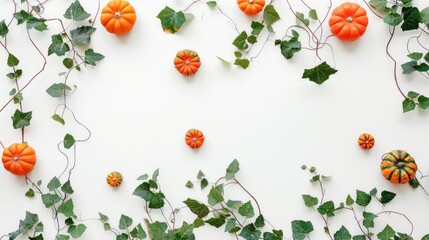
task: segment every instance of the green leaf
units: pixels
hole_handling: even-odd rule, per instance
[[[141,184],[134,190],[133,195],[138,196],[147,201],[150,201],[153,195],[153,193],[150,189],[150,186],[148,182],[144,182]]]
[[[293,239],[298,240],[303,240],[306,236],[306,235],[310,233],[314,230],[313,227],[312,223],[309,221],[295,220],[291,222],[293,237]]]
[[[421,240],[429,240],[429,234],[428,234],[424,236],[423,237]]]
[[[116,240],[128,240],[129,239],[127,234],[123,233],[121,234],[116,236]]]
[[[377,234],[378,239],[381,240],[390,240],[395,236],[395,232],[388,224],[382,231]]]
[[[10,67],[14,67],[18,65],[20,61],[19,60],[18,58],[13,55],[14,54],[9,53],[7,61],[7,65]]]
[[[401,28],[403,31],[407,31],[417,29],[419,28],[419,24],[421,20],[419,9],[415,7],[405,7],[407,8],[402,8],[402,13],[404,22],[402,23]]]
[[[224,201],[224,198],[222,194],[218,189],[219,188],[212,187],[208,195],[208,203],[212,206],[213,206],[219,203]]]
[[[77,21],[82,21],[90,17],[90,14],[87,13],[81,5],[79,1],[77,0],[75,0],[68,8],[63,16],[68,19],[71,19]]]
[[[39,221],[38,215],[30,212],[26,211],[26,215],[24,220],[20,220],[19,229],[17,232],[19,235],[21,232],[25,232],[33,228],[33,226],[37,224]]]
[[[375,188],[373,188],[370,192],[369,194],[372,196],[376,196],[378,190]]]
[[[352,237],[347,229],[343,226],[334,234],[334,240],[351,240],[351,236]]]
[[[418,97],[418,101],[419,105],[418,103],[419,108],[424,109],[425,109],[429,108],[429,98],[423,95],[421,95]]]
[[[194,227],[197,228],[201,227],[205,225],[205,222],[200,218],[196,218],[193,223]]]
[[[61,201],[61,199],[58,195],[49,193],[42,195],[42,201],[47,209],[53,206],[57,203]]]
[[[30,122],[32,118],[32,112],[22,112],[17,109],[12,117],[11,117],[13,122],[13,126],[15,129],[19,129],[30,125]]]
[[[108,223],[104,223],[103,226],[105,231],[107,231],[111,230],[111,225]]]
[[[427,26],[429,26],[429,7],[427,7],[425,8],[420,11],[421,21],[421,22]]]
[[[338,71],[329,66],[325,61],[317,66],[311,69],[305,69],[304,73],[302,77],[303,79],[308,78],[309,78],[309,80],[314,82],[319,85],[323,83],[328,79],[330,75],[334,74]]]
[[[70,217],[74,216],[74,205],[72,199],[70,199],[62,203],[58,208],[58,212],[63,214],[66,217]]]
[[[234,40],[232,44],[238,48],[238,49],[243,50],[248,48],[248,45],[246,41],[248,36],[246,32],[244,31],[242,31]]]
[[[304,14],[300,12],[296,12],[297,22],[297,24],[301,24],[301,23],[305,25],[306,26],[308,26],[310,22],[309,21],[307,18],[305,18]]]
[[[45,24],[45,20],[41,19],[32,16],[27,20],[26,24],[26,28],[29,29],[35,28],[36,30],[41,31],[47,30],[47,25]]]
[[[247,41],[251,44],[253,44],[257,42],[257,37],[253,35],[250,35],[247,39]]]
[[[269,232],[265,232],[263,235],[263,239],[266,240],[282,240],[283,238],[283,234],[281,231],[281,235],[277,235],[274,233]],[[275,231],[277,230],[273,230],[273,232]]]
[[[91,39],[91,34],[97,29],[91,26],[82,26],[80,27],[79,27],[70,31],[70,33],[73,43],[78,46],[82,45],[86,45],[90,43]],[[88,48],[87,52],[89,50]]]
[[[235,218],[232,218],[228,219],[228,220],[226,224],[225,229],[225,230],[223,231],[228,232],[235,228],[237,224],[235,223],[237,222]]]
[[[234,61],[234,65],[236,65],[242,67],[243,69],[247,69],[250,63],[251,62],[247,59],[237,59]]]
[[[10,97],[11,96],[15,95],[17,91],[16,90],[14,87],[9,93]]]
[[[248,218],[252,218],[255,214],[254,213],[254,209],[250,201],[248,201],[239,207],[238,212],[241,216]]]
[[[206,187],[208,186],[208,180],[204,178],[203,180],[202,178],[200,185],[202,190]]]
[[[254,224],[256,228],[261,228],[265,226],[265,220],[263,216],[264,215],[259,215],[256,219]]]
[[[82,235],[85,231],[87,227],[83,224],[78,224],[80,225],[73,225],[69,226],[68,230],[67,231],[71,236],[71,237],[75,239],[81,237]]]
[[[267,26],[270,26],[280,19],[280,17],[276,10],[275,10],[274,6],[270,4],[271,5],[267,5],[264,9],[263,16],[263,18]]]
[[[65,120],[60,116],[58,114],[54,114],[51,118],[55,121],[58,122],[63,125],[65,124]]]
[[[264,26],[262,23],[254,21],[252,21],[251,26],[252,30],[251,34],[255,36],[258,36],[262,30],[263,30]]]
[[[365,235],[355,235],[357,236],[353,236],[353,240],[366,240],[367,239]]]
[[[371,201],[371,196],[368,194],[360,190],[356,190],[357,197],[356,198],[356,204],[357,204],[364,207],[368,205]]]
[[[189,198],[183,202],[189,207],[190,211],[198,216],[198,218],[203,218],[208,215],[210,211],[206,205],[199,202],[195,200]]]
[[[34,190],[30,188],[25,194],[25,196],[31,198],[35,196],[35,194]]]
[[[158,209],[162,208],[165,204],[165,200],[164,202],[165,197],[163,193],[154,193],[151,198],[149,202],[149,206],[147,207],[154,209]]]
[[[395,198],[396,194],[392,192],[387,191],[383,191],[381,194],[381,198],[380,202],[383,204],[389,203],[391,201]]]
[[[0,23],[0,35],[1,37],[5,37],[8,34],[9,30],[5,22],[5,20],[2,20]]]
[[[197,175],[197,179],[200,180],[206,176],[204,174],[200,169]]]
[[[302,197],[306,206],[308,207],[312,207],[318,204],[318,199],[317,197],[313,197],[310,195],[302,195]]]
[[[163,30],[167,33],[174,34],[174,33],[179,31],[179,30],[185,22],[186,20],[184,13],[181,11],[177,12],[169,7],[167,5],[157,16],[158,19],[160,19]]]
[[[310,179],[310,182],[313,183],[320,181],[320,175],[316,175],[314,176]]]
[[[239,235],[240,236],[247,240],[259,240],[259,239],[262,234],[259,230],[256,230],[256,227],[252,224],[248,224],[242,229]]]
[[[213,217],[205,221],[208,224],[217,228],[218,228],[225,224],[225,219],[223,218],[217,218]]]
[[[138,224],[130,233],[131,237],[139,239],[145,239],[146,237],[146,233],[143,228],[141,224]]]
[[[71,238],[67,235],[63,235],[61,234],[57,236],[56,235],[56,240],[68,240]]]
[[[57,177],[53,177],[48,184],[47,187],[49,191],[52,191],[56,189],[61,186],[61,184]]]
[[[66,90],[72,90],[69,86],[63,83],[54,83],[56,84],[52,84],[46,91],[51,97],[61,97],[65,95]]]
[[[425,72],[429,71],[429,65],[425,63],[421,63],[421,64],[416,65],[415,64],[414,69],[420,72]]]
[[[140,176],[136,179],[138,180],[142,180],[143,181],[149,178],[148,174],[144,174]]]
[[[335,215],[334,212],[335,210],[335,206],[333,201],[328,201],[324,203],[317,208],[318,212],[322,215],[326,215],[327,217],[331,217]]]
[[[409,91],[407,95],[409,98],[417,98],[420,94],[413,91]]]
[[[309,12],[309,18],[313,19],[314,20],[318,20],[317,12],[316,9],[311,9]]]
[[[63,64],[67,69],[71,69],[73,67],[74,63],[72,59],[70,58],[66,58],[63,60]]]
[[[217,6],[217,2],[215,1],[208,1],[207,4],[209,7],[213,9],[214,8]]]
[[[52,35],[51,38],[52,43],[50,45],[48,49],[48,55],[50,55],[54,53],[58,56],[62,56],[66,54],[65,53],[70,51],[70,48],[68,44],[64,42],[61,34],[57,34],[59,35]]]
[[[120,218],[119,225],[119,229],[121,230],[125,230],[127,229],[132,225],[133,221],[130,217],[127,216],[122,214]]]
[[[72,218],[70,217],[69,217],[65,220],[65,224],[68,226],[74,225],[74,222]],[[73,217],[75,217],[74,215]]]
[[[242,202],[240,201],[228,200],[226,204],[229,208],[235,209],[239,209],[239,208],[242,204]]]
[[[362,222],[364,227],[369,228],[373,228],[374,226],[374,219],[379,216],[376,216],[378,215],[368,212],[364,211],[363,214],[364,219],[363,220]]]
[[[44,230],[44,226],[42,222],[38,222],[34,229],[35,234],[36,233],[43,232]]]
[[[15,95],[13,99],[15,105],[16,104],[21,103],[23,99],[22,93],[19,93]]]
[[[404,113],[414,110],[416,106],[416,104],[413,99],[411,99],[407,98],[403,100],[402,105],[403,109],[403,113]]]
[[[99,53],[94,52],[93,49],[90,48],[85,51],[85,63],[94,66],[96,66],[96,62],[101,61],[103,58],[104,60],[104,55],[103,55]]]
[[[419,60],[423,57],[423,53],[418,52],[414,52],[412,53],[411,53],[407,55],[410,59],[418,61]]]
[[[242,57],[242,53],[239,51],[235,51],[234,54],[236,58],[241,58]]]
[[[353,205],[354,201],[354,200],[349,194],[346,199],[346,205],[348,206]]]
[[[240,168],[239,167],[239,163],[235,158],[230,164],[226,170],[226,172],[225,176],[226,180],[230,180],[234,178],[236,173],[238,172]]]
[[[193,188],[194,184],[190,181],[188,180],[185,185],[187,188]]]
[[[380,12],[386,12],[387,6],[387,0],[371,0],[367,3],[369,3],[369,5],[375,9]]]
[[[169,239],[176,240],[195,240],[195,235],[193,234],[194,226],[191,224],[187,224],[185,221],[182,226],[180,228],[169,231]]]
[[[105,215],[99,212],[99,216],[101,221],[104,222],[108,222],[109,220],[108,216]]]
[[[19,25],[23,23],[28,19],[33,16],[27,12],[23,10],[20,11],[13,14],[14,18],[19,22],[17,24]]]
[[[401,65],[401,66],[403,70],[402,74],[409,74],[415,71],[415,68],[414,67],[418,65],[416,60],[415,62],[414,60],[409,62],[408,62]]]
[[[390,13],[386,15],[383,20],[385,23],[391,26],[395,26],[399,25],[402,21],[402,16],[400,14],[396,13]]]
[[[415,178],[413,179],[409,182],[409,183],[412,188],[414,188],[414,189],[419,187],[420,185],[419,181]]]
[[[152,177],[151,179],[156,182],[159,175],[159,169],[157,169],[153,172]]]
[[[298,37],[292,37],[289,41],[285,40],[286,41],[281,41],[280,45],[281,53],[286,59],[291,59],[295,53],[300,51],[301,49],[301,43],[298,39]]]
[[[42,235],[43,234],[40,234],[34,237],[29,237],[29,240],[43,240],[44,239]]]
[[[64,138],[63,142],[64,148],[69,149],[75,144],[75,140],[73,136],[67,133]]]
[[[71,186],[69,179],[68,181],[63,184],[61,188],[62,191],[67,194],[73,194],[74,192],[74,191]]]

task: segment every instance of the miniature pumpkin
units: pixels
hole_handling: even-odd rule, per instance
[[[129,2],[121,0],[113,0],[108,2],[106,6],[102,9],[101,18],[101,22],[108,32],[119,35],[124,34],[130,31],[133,27],[135,23],[136,19],[136,15],[135,10]]]
[[[366,133],[359,135],[358,143],[361,148],[367,150],[371,149],[374,145],[375,144],[375,140],[373,136],[370,134]]]
[[[402,184],[407,183],[413,179],[418,168],[412,156],[407,153],[406,151],[402,150],[395,150],[383,155],[382,160],[380,167],[383,175],[386,179],[395,184],[401,183]]]
[[[265,5],[265,0],[237,0],[237,3],[241,11],[242,11],[247,15],[254,15],[262,11]]]
[[[185,49],[186,50],[179,51],[176,55],[175,59],[174,60],[174,64],[177,70],[182,74],[186,76],[194,74],[197,72],[201,64],[200,59],[197,52],[191,50]]]
[[[195,129],[191,129],[186,133],[185,140],[187,145],[192,148],[197,148],[201,147],[205,139],[204,135],[203,134],[200,130]]]
[[[123,178],[122,180],[122,175],[118,172],[112,172],[108,174],[106,179],[109,186],[110,185],[112,187],[117,187],[121,185]]]
[[[4,149],[2,157],[2,161],[5,169],[13,174],[18,175],[25,175],[29,173],[33,169],[36,162],[35,150],[31,147],[24,143],[14,143],[9,147]]]
[[[333,10],[332,14],[329,20],[329,24],[332,34],[341,40],[346,41],[353,41],[361,37],[365,33],[368,23],[368,19],[367,15],[366,10],[359,5],[355,3],[345,2]]]

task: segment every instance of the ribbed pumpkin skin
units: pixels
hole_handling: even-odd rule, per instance
[[[195,74],[199,69],[201,65],[200,58],[197,52],[187,49],[177,52],[174,62],[175,68],[182,74],[186,76]]]
[[[135,9],[127,1],[119,0],[114,0],[109,2],[102,10],[100,19],[102,24],[106,29],[110,33],[121,35],[119,34],[124,34],[130,31],[133,27],[136,21],[136,16]]]
[[[186,143],[189,147],[194,148],[200,148],[202,145],[205,139],[205,138],[203,134],[200,130],[195,129],[191,129],[186,133],[185,140]]]
[[[112,172],[108,174],[106,178],[107,183],[112,187],[117,187],[121,185],[123,178],[122,180],[122,175],[118,172]]]
[[[361,135],[360,134],[358,141],[359,146],[363,149],[367,150],[371,149],[374,145],[375,144],[375,140],[373,136],[371,134],[365,133]]]
[[[31,147],[24,143],[16,143],[7,148],[3,151],[2,160],[5,169],[13,174],[22,176],[27,174],[32,171],[36,162],[35,150]]]
[[[247,15],[254,15],[262,11],[265,5],[265,0],[237,0],[237,3],[241,11],[242,11]]]
[[[368,19],[367,15],[366,10],[359,5],[355,3],[345,2],[333,10],[332,14],[329,20],[329,24],[332,34],[341,40],[346,41],[353,41],[361,37],[365,33],[368,23]]]
[[[406,151],[402,150],[393,150],[383,156],[382,161],[380,167],[383,175],[386,179],[395,184],[401,183],[402,184],[407,183],[413,179],[418,168],[412,156],[407,153]]]

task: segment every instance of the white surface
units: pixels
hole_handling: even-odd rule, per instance
[[[176,35],[164,34],[156,15],[166,4],[177,10],[185,8],[191,1],[171,1],[131,1],[139,15],[134,30],[126,36],[118,37],[107,33],[97,20],[97,30],[92,36],[92,47],[106,56],[96,69],[86,69],[71,76],[69,84],[78,86],[77,91],[68,98],[68,103],[81,121],[91,129],[93,135],[89,141],[78,145],[77,165],[73,177],[75,212],[83,219],[97,218],[99,211],[109,215],[113,224],[117,223],[121,213],[132,216],[136,222],[145,218],[142,200],[131,194],[138,183],[135,179],[143,173],[151,173],[160,167],[160,181],[163,191],[175,207],[181,207],[188,195],[206,201],[199,190],[188,190],[184,185],[187,180],[194,179],[199,169],[203,170],[212,182],[223,175],[226,167],[235,158],[239,159],[241,170],[237,177],[259,199],[264,216],[275,226],[284,230],[285,236],[291,237],[290,222],[295,219],[312,220],[316,230],[311,235],[312,239],[327,239],[319,216],[305,207],[301,198],[302,193],[318,195],[318,187],[308,182],[310,175],[300,169],[301,164],[315,165],[322,174],[334,176],[326,185],[328,198],[340,203],[357,188],[368,192],[374,187],[399,193],[397,197],[386,209],[404,212],[414,223],[414,236],[418,239],[428,232],[427,217],[429,199],[421,189],[413,190],[408,186],[393,186],[380,175],[379,165],[382,154],[394,149],[405,149],[415,158],[422,172],[429,173],[429,140],[428,113],[420,110],[405,114],[401,112],[401,96],[396,89],[393,77],[392,64],[384,50],[388,37],[387,27],[369,11],[370,25],[364,37],[353,43],[342,43],[331,37],[330,42],[334,46],[337,72],[322,87],[301,78],[303,69],[317,65],[313,52],[301,51],[291,61],[286,61],[271,40],[247,70],[224,65],[215,56],[232,59],[234,48],[231,43],[237,34],[225,17],[210,9],[203,3],[195,5],[189,10],[196,17]],[[42,179],[45,185],[53,175],[59,175],[65,166],[65,160],[55,146],[67,132],[83,139],[87,133],[69,120],[64,128],[50,119],[59,100],[51,98],[45,91],[51,84],[62,80],[58,75],[61,63],[56,56],[50,56],[48,68],[24,93],[24,109],[33,111],[32,125],[26,131],[26,140],[37,150],[38,162],[30,177],[35,180]],[[22,179],[0,169],[0,209],[1,217],[0,234],[16,230],[19,219],[23,218],[26,210],[39,213],[45,225],[45,239],[53,239],[54,226],[48,209],[43,208],[40,198],[28,199],[23,195],[28,188]],[[41,61],[33,64],[24,54],[33,54],[38,62],[40,57],[26,49],[28,43],[23,28],[9,37],[10,47],[20,59],[25,74],[21,81],[26,82],[29,76],[41,66]],[[172,62],[177,51],[186,48],[198,51],[203,64],[196,76],[185,78],[174,69]],[[16,108],[11,105],[0,114],[0,140],[6,145],[19,141],[20,132],[12,130],[10,117]],[[234,19],[240,30],[249,30],[251,19],[259,20],[263,16],[245,17],[231,0],[219,0],[218,5]],[[273,26],[278,34],[274,39],[282,37],[285,28],[296,21],[284,1],[276,1],[275,5],[283,19]],[[204,132],[206,140],[202,148],[194,152],[184,144],[184,134],[190,128],[198,128]],[[429,88],[427,81],[416,75],[407,78],[399,74],[401,85],[406,92],[413,90],[428,94]],[[100,222],[86,221],[88,229],[82,239],[114,239],[113,235],[104,231]],[[344,212],[332,220],[331,229],[334,233],[344,223],[354,236],[360,233],[349,212]],[[402,218],[384,216],[376,219],[376,230],[380,230],[388,223],[404,233],[410,228]],[[362,151],[355,142],[362,132],[370,132],[376,137],[376,146],[369,152]],[[105,182],[106,173],[115,170],[124,175],[123,185],[117,189],[109,188]],[[234,239],[234,237],[209,228],[197,231],[197,239]],[[400,63],[405,61],[405,37],[395,39],[392,47]],[[56,1],[47,4],[48,15],[55,15],[55,9],[65,11],[70,1]],[[0,99],[4,103],[13,84],[3,77]],[[45,52],[50,42],[48,34],[33,33]],[[96,10],[96,1],[82,1],[87,10]],[[329,1],[320,1],[316,7],[321,16]],[[326,48],[321,56],[332,65],[332,55]],[[306,11],[298,1],[293,1],[296,10]],[[370,210],[377,212],[383,208],[375,203]],[[5,64],[6,54],[1,49],[0,58]],[[251,56],[257,54],[260,44],[252,50]],[[5,7],[10,2],[1,0],[0,4]],[[6,66],[1,64],[1,72],[6,73]],[[421,181],[429,189],[428,179]],[[335,6],[343,1],[334,1]],[[329,31],[325,22],[325,32]]]

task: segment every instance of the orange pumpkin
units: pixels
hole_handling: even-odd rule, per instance
[[[3,150],[2,161],[5,169],[13,174],[18,175],[25,175],[29,173],[33,169],[36,162],[36,158],[34,149],[25,143],[15,143]]]
[[[262,11],[265,5],[265,0],[237,0],[237,3],[241,11],[242,11],[247,15],[254,15]]]
[[[136,15],[135,10],[129,2],[121,0],[113,0],[108,2],[106,6],[102,9],[101,17],[100,17],[102,25],[106,28],[107,31],[111,33],[121,35],[119,34],[124,34],[130,31],[133,27],[136,21]]]
[[[418,169],[413,157],[404,150],[394,150],[382,156],[382,161],[380,165],[381,170],[384,177],[391,182],[395,184],[401,183],[402,184],[407,183],[415,178],[415,174]]]
[[[203,134],[200,130],[195,129],[191,129],[186,133],[185,140],[187,145],[192,148],[200,148],[202,145],[205,139],[204,135]]]
[[[191,75],[196,73],[201,65],[200,58],[197,52],[191,50],[185,49],[186,50],[179,51],[176,55],[174,62],[175,68],[182,74],[186,76]]]
[[[122,180],[122,175],[118,172],[112,172],[107,175],[106,180],[109,186],[110,185],[112,187],[117,187],[121,185],[123,178]]]
[[[358,141],[359,146],[363,149],[367,150],[371,149],[374,145],[375,144],[375,140],[373,136],[371,134],[365,133],[361,135],[360,134]]]
[[[341,40],[346,41],[353,41],[361,37],[365,33],[368,23],[368,19],[367,15],[366,10],[359,5],[355,3],[345,2],[333,10],[332,14],[329,20],[329,24],[332,34]]]

